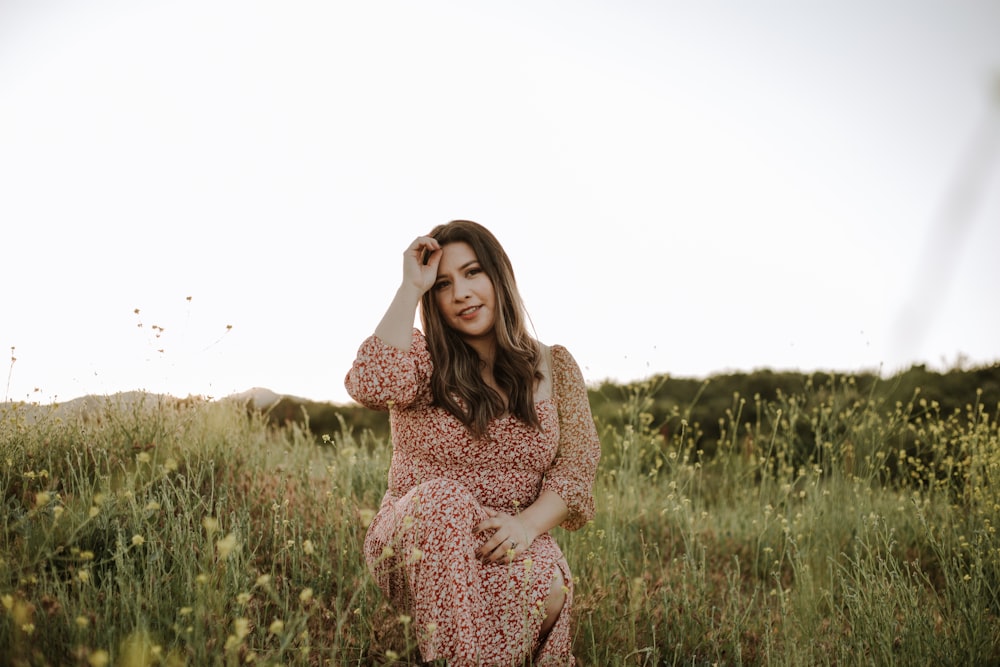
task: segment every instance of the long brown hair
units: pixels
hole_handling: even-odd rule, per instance
[[[528,332],[528,317],[518,290],[509,258],[493,234],[480,224],[465,220],[455,220],[436,227],[429,234],[443,246],[456,242],[465,242],[472,248],[481,267],[493,284],[497,304],[495,316],[496,350],[493,371],[494,379],[508,397],[506,405],[501,395],[482,380],[479,355],[443,319],[430,289],[422,296],[420,313],[422,325],[434,366],[431,383],[434,402],[461,420],[477,439],[484,436],[492,419],[502,415],[507,410],[527,424],[540,428],[540,423],[534,405],[534,384],[541,376],[539,369],[541,355],[538,344]]]

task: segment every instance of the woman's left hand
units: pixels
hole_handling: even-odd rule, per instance
[[[515,556],[527,550],[534,539],[525,523],[517,516],[513,516],[505,513],[487,509],[489,517],[474,528],[473,532],[477,534],[490,530],[494,530],[493,535],[482,545],[477,549],[475,554],[482,562],[512,562]]]

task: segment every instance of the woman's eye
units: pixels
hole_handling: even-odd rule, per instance
[[[440,281],[433,286],[434,291],[439,291],[443,289],[448,286],[448,285],[447,281]]]
[[[482,272],[482,268],[472,268],[467,272],[467,276],[473,276],[478,274]]]

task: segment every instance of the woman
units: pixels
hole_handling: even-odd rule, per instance
[[[390,411],[393,451],[386,493],[364,541],[367,562],[379,586],[398,609],[412,616],[422,660],[448,659],[450,665],[572,664],[570,625],[573,584],[568,564],[549,531],[557,525],[575,531],[594,516],[592,490],[600,449],[580,368],[565,347],[544,347],[527,333],[527,319],[508,257],[494,236],[478,223],[457,220],[438,227],[411,243],[404,254],[403,282],[374,333],[363,343],[345,382],[349,394],[362,405]],[[418,303],[423,332],[412,327]]]

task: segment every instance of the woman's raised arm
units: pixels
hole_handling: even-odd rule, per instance
[[[412,338],[413,323],[416,309],[424,293],[434,285],[441,256],[441,247],[435,239],[424,235],[414,240],[404,253],[403,270],[403,280],[387,310],[375,330],[375,335],[384,342],[403,351],[409,351]]]

